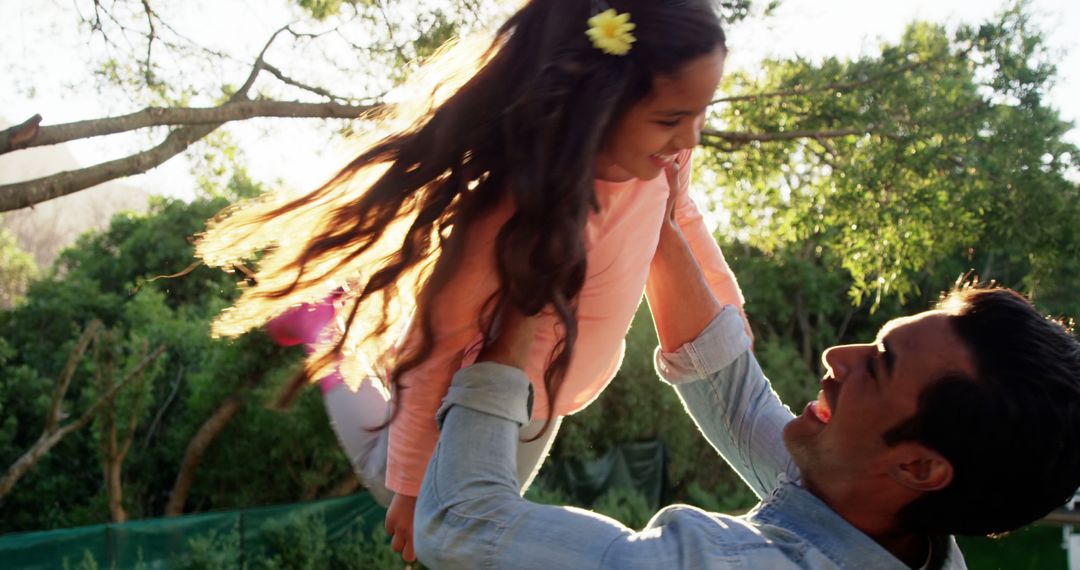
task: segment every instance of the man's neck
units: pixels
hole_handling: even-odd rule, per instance
[[[810,486],[809,490],[849,523],[872,539],[911,568],[920,568],[925,564],[930,552],[930,542],[927,536],[903,530],[897,522],[895,514],[898,510],[894,505],[903,505],[910,501],[910,497],[896,497],[895,501],[890,501],[886,492],[879,488],[874,492],[865,489],[850,493],[852,500],[833,500]],[[879,500],[866,500],[870,497],[875,497]]]
[[[930,555],[930,540],[925,535],[908,534],[900,536],[888,536],[882,537],[870,536],[876,541],[910,568],[922,568],[926,563]]]

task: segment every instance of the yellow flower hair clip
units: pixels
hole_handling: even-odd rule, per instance
[[[630,13],[619,14],[613,9],[608,9],[588,19],[589,28],[586,33],[595,47],[608,54],[622,56],[629,52],[632,43],[637,40],[630,32],[635,28],[635,24],[630,21]]]

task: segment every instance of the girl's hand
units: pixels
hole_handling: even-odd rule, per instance
[[[417,497],[399,493],[394,495],[387,512],[385,523],[385,529],[392,537],[391,545],[394,551],[400,553],[405,561],[410,563],[416,560],[413,545],[413,523]]]
[[[670,240],[683,238],[682,230],[675,218],[676,205],[687,189],[680,184],[680,172],[681,166],[676,160],[671,165],[665,169],[669,190],[669,194],[665,213],[664,222],[661,227],[658,249],[658,255],[664,244]],[[750,340],[752,351],[754,344],[754,336],[744,309],[741,305],[737,305],[743,320],[744,330]]]
[[[675,218],[675,212],[677,204],[686,190],[680,186],[680,164],[676,161],[665,169],[669,190],[663,221],[661,225],[658,247],[658,253],[664,244],[673,240],[684,241],[682,230]]]
[[[666,205],[664,221],[671,223],[675,222],[675,208],[678,201],[681,197],[684,190],[680,185],[680,171],[681,167],[678,161],[673,161],[671,165],[666,168],[665,171],[669,188],[669,195]]]

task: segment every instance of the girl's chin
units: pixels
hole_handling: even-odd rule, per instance
[[[613,165],[601,170],[597,170],[595,174],[596,178],[608,182],[624,182],[639,177],[629,170],[620,166]]]
[[[674,161],[674,157],[666,158],[662,158],[655,155],[650,155],[649,158],[650,163],[655,167],[662,170],[668,167]]]

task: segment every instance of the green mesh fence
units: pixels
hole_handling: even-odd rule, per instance
[[[53,570],[66,567],[119,568],[174,568],[187,565],[193,545],[201,544],[203,550],[216,549],[219,556],[238,558],[230,561],[239,566],[264,554],[275,535],[286,525],[313,519],[327,542],[369,535],[382,524],[386,512],[366,492],[345,497],[304,503],[134,521],[121,524],[107,524],[42,532],[14,533],[0,536],[0,568]]]

